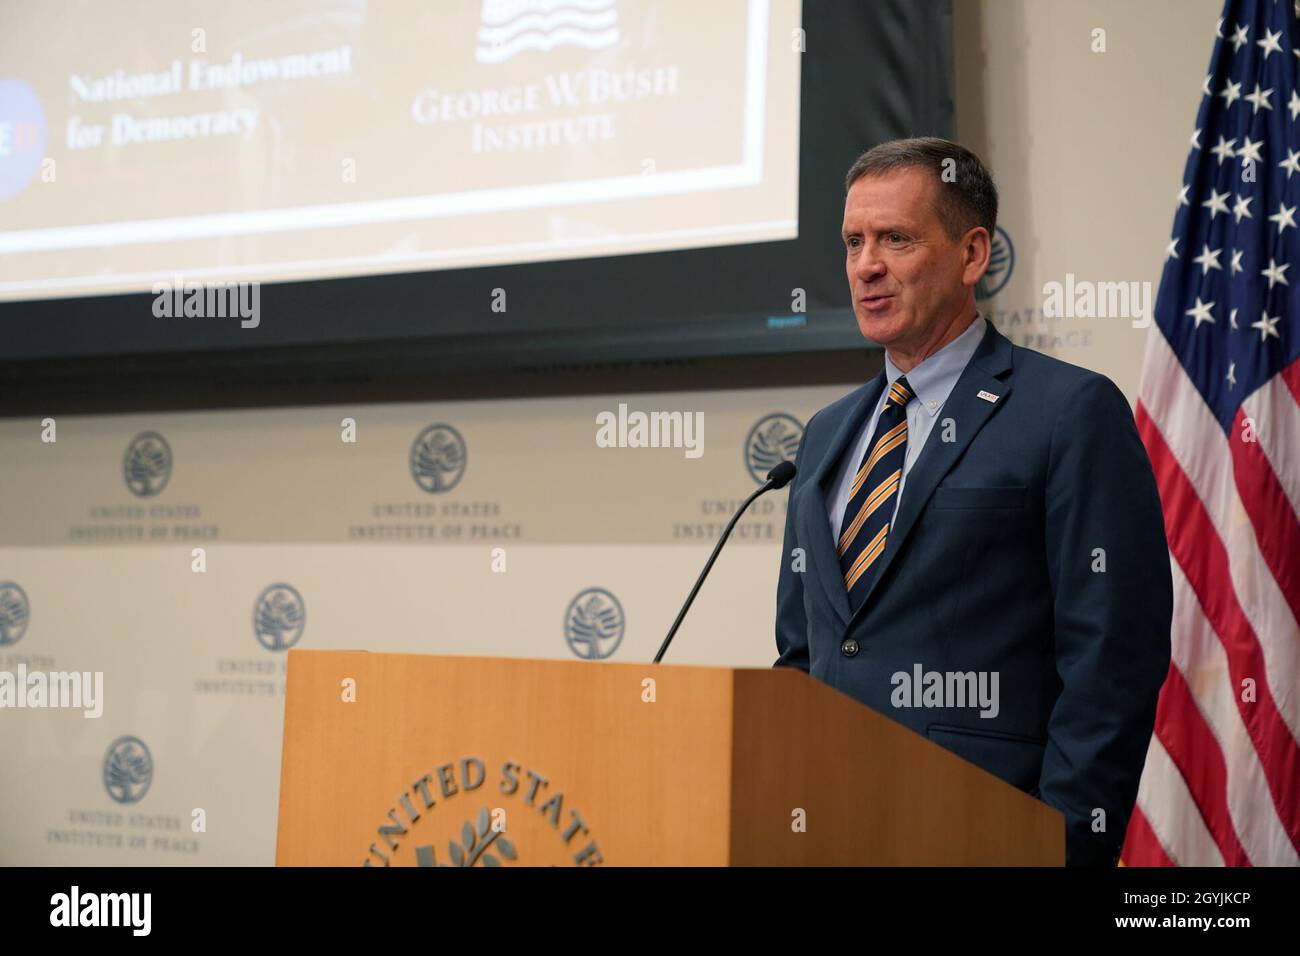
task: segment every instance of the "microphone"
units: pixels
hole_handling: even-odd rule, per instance
[[[653,661],[656,664],[660,662],[696,596],[735,524],[752,502],[767,491],[784,487],[796,476],[797,468],[791,461],[782,461],[768,472],[766,483],[749,496],[733,516],[720,537],[712,553],[695,583]]]

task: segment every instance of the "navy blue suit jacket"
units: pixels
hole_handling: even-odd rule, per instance
[[[1119,855],[1153,726],[1157,697],[1169,667],[1172,585],[1163,519],[1153,472],[1125,397],[1108,378],[1012,344],[991,325],[956,384],[908,475],[880,568],[861,607],[852,615],[829,525],[826,498],[844,454],[850,451],[885,387],[885,373],[812,416],[798,450],[798,474],[791,486],[777,599],[777,665],[799,668],[1061,810],[1066,816],[1067,864],[1113,863]],[[1000,701],[996,717],[981,717],[978,707],[901,706],[895,673],[916,674],[916,664],[925,672],[997,673]]]

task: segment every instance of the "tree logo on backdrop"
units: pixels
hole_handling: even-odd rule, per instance
[[[13,645],[23,637],[30,619],[30,604],[24,591],[19,585],[13,582],[0,583],[0,646]]]
[[[301,637],[305,624],[305,604],[299,592],[289,584],[277,583],[265,588],[256,601],[253,614],[255,637],[269,651],[284,651],[296,644]]]
[[[762,418],[751,429],[745,441],[744,454],[747,469],[756,483],[763,484],[769,471],[782,461],[794,461],[805,427],[798,419],[786,413],[773,413]]]
[[[141,800],[148,791],[153,777],[154,765],[148,748],[140,739],[133,736],[123,736],[112,742],[105,756],[102,771],[104,784],[109,795],[115,802],[122,804],[132,804]]]
[[[36,176],[46,152],[46,119],[38,97],[28,85],[15,79],[0,79],[0,129],[5,131],[4,141],[0,147],[0,202],[4,202],[23,192]]]
[[[612,593],[603,588],[593,587],[581,591],[569,604],[564,617],[564,637],[571,651],[579,658],[596,660],[610,657],[620,645],[625,629],[625,616],[622,606]]]
[[[123,461],[124,479],[129,490],[138,497],[152,497],[160,493],[167,484],[172,472],[173,458],[171,450],[165,439],[158,433],[150,431],[138,435],[128,444]]]
[[[1015,262],[1015,251],[1009,235],[1001,226],[997,226],[991,241],[990,260],[988,268],[977,284],[976,293],[977,299],[989,299],[1002,290],[1010,279]]]
[[[454,427],[444,423],[438,423],[426,427],[415,439],[410,452],[410,467],[413,478],[419,487],[428,493],[443,493],[449,491],[459,483],[465,471],[467,459],[467,448],[464,439]]]

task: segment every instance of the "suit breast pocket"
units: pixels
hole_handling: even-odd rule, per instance
[[[1015,510],[1024,508],[1027,490],[1024,486],[975,487],[940,486],[935,489],[931,504],[932,508],[942,510],[983,510],[990,509]]]

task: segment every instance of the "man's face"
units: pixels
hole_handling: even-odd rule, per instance
[[[956,241],[946,234],[935,210],[935,194],[939,186],[933,174],[922,168],[908,168],[877,176],[864,176],[854,183],[846,197],[843,224],[847,275],[857,322],[862,335],[901,355],[921,350],[934,341],[961,312],[969,292],[985,269],[976,240],[972,256],[971,232]]]

